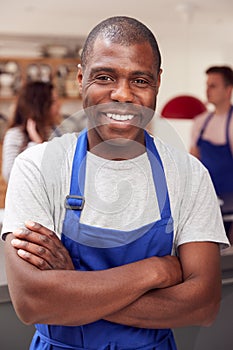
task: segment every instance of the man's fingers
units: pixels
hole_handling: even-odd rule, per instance
[[[31,243],[30,242],[15,238],[16,239],[12,239],[11,244],[17,249],[21,249],[21,248],[36,255],[40,255],[42,256],[46,254],[46,248],[42,246],[39,246],[35,244]]]
[[[24,229],[19,229],[12,233],[14,234],[16,238],[23,239],[37,244],[45,247],[51,250],[52,254],[57,257],[60,255],[58,255],[59,251],[65,252],[66,250],[63,245],[61,241],[54,232],[36,222],[30,221],[28,221],[24,224],[28,227]]]
[[[60,241],[59,239],[54,232],[39,224],[34,222],[29,221],[25,223],[26,228],[22,228],[16,229],[13,233],[13,235],[17,238],[26,240],[41,245],[46,246],[52,242],[54,244],[58,244],[59,246]]]
[[[39,246],[35,244],[25,241],[18,239],[12,239],[11,243],[13,247],[17,249],[18,251],[18,255],[25,260],[26,260],[41,269],[45,269],[52,268],[52,260],[53,262],[52,256],[49,250],[42,246]]]
[[[33,221],[27,221],[26,220],[25,225],[29,230],[40,233],[47,236],[51,238],[51,237],[55,237],[57,238],[56,234],[54,232],[38,223]]]
[[[46,247],[49,243],[53,242],[53,240],[47,236],[39,233],[37,233],[25,228],[21,228],[16,230],[13,232],[14,237],[20,240],[22,240],[38,244]]]
[[[53,269],[74,269],[73,263],[68,251],[67,250],[59,239],[54,232],[48,229],[37,222],[27,221],[25,224],[26,228],[22,228],[18,229],[13,232],[14,238],[11,242],[12,246],[19,251],[18,255],[27,261],[41,269],[47,269],[48,266]],[[45,260],[44,264],[42,260]]]
[[[29,252],[22,249],[18,249],[17,252],[18,255],[24,260],[28,262],[41,270],[51,270],[52,268],[48,262],[42,258],[39,257]]]
[[[13,247],[18,250],[18,255],[25,260],[29,262],[37,267],[42,270],[45,269],[60,269],[73,270],[74,268],[72,261],[68,252],[62,245],[58,246],[52,242],[53,249],[51,249],[51,245],[45,246],[36,243],[32,243],[32,239],[31,241],[15,238],[10,241]]]

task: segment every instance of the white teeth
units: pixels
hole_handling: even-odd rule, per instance
[[[135,116],[133,115],[124,115],[109,113],[107,113],[107,117],[108,117],[114,120],[119,121],[125,121],[130,120]]]

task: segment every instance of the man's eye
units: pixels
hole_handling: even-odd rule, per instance
[[[141,78],[139,79],[132,80],[134,81],[132,82],[136,85],[144,87],[148,85],[150,83],[146,80]]]
[[[104,75],[99,75],[101,76],[97,76],[95,79],[99,81],[113,81],[113,79],[108,76]]]

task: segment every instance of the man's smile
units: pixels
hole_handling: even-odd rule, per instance
[[[134,115],[130,114],[120,114],[110,113],[105,114],[107,115],[107,117],[116,121],[126,121],[130,120],[134,118]]]

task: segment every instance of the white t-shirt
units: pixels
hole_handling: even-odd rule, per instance
[[[30,147],[36,145],[36,143],[31,141],[26,144],[25,143],[25,135],[20,126],[16,126],[11,128],[10,128],[6,131],[3,142],[2,155],[2,175],[5,181],[8,182],[10,175],[11,170],[13,166],[15,158],[27,147]]]
[[[10,173],[15,159],[22,150],[24,145],[24,134],[21,129],[21,128],[17,126],[18,127],[13,127],[7,130],[5,134],[3,142],[2,157],[2,174],[6,182],[9,180]]]
[[[2,234],[12,231],[19,227],[23,227],[26,220],[36,221],[54,231],[60,238],[65,213],[64,200],[69,193],[72,162],[77,138],[76,134],[67,134],[63,136],[33,147],[25,151],[18,156],[12,170],[7,192]],[[88,152],[85,188],[85,205],[81,215],[80,221],[85,224],[125,231],[136,229],[159,219],[160,215],[149,161],[146,153],[129,161],[110,161],[96,156]],[[199,161],[187,153],[173,149],[156,138],[155,142],[163,164],[168,188],[172,215],[174,222],[174,233],[173,252],[180,244],[196,241],[211,241],[221,243],[225,246],[229,245],[224,229],[217,198],[208,172]]]

